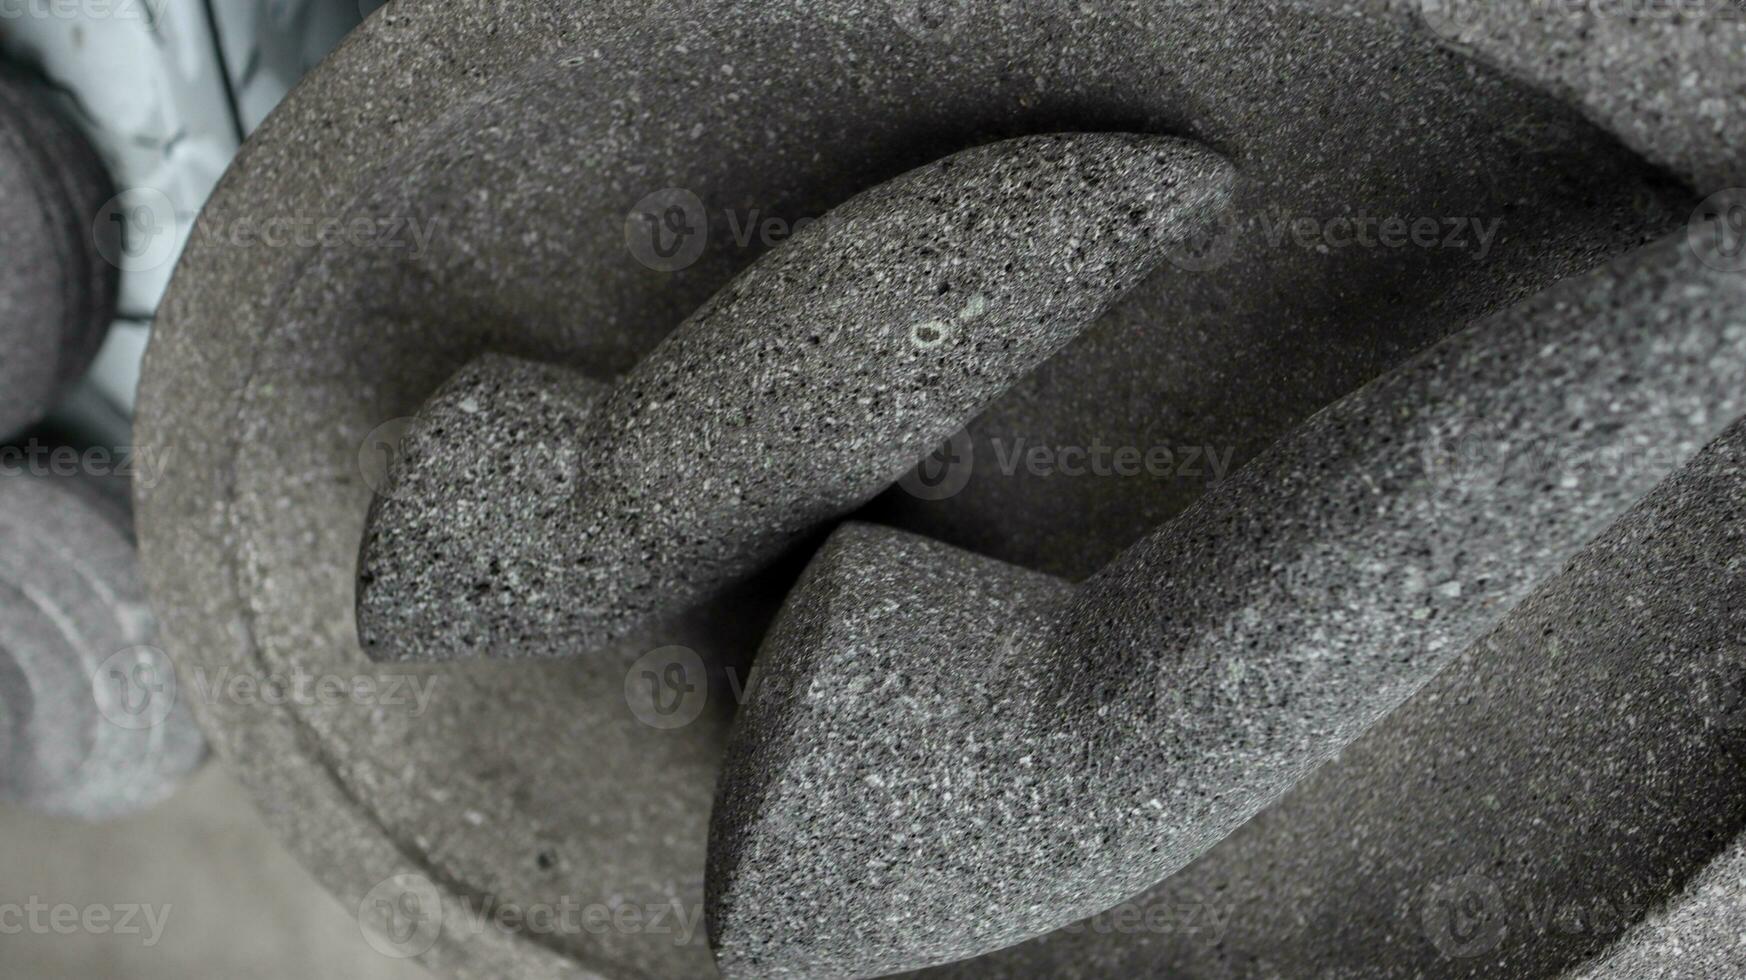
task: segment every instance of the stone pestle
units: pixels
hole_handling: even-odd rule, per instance
[[[365,650],[377,661],[584,654],[668,613],[678,612],[757,570],[815,531],[874,497],[1005,390],[1071,340],[1163,262],[1194,247],[1228,205],[1234,172],[1224,158],[1194,143],[1170,137],[1093,133],[1021,137],[957,153],[862,193],[802,230],[735,279],[610,387],[559,368],[491,355],[467,367],[428,402],[407,429],[387,486],[374,502],[359,558],[358,629]]]
[[[1455,335],[1324,411],[1078,587],[894,530],[854,524],[838,531],[812,562],[766,639],[730,746],[712,820],[706,906],[718,963],[725,977],[872,976],[967,958],[1060,928],[1140,893],[1211,847],[1402,702],[1597,534],[1746,411],[1746,281],[1703,260],[1680,235],[1565,283]]]

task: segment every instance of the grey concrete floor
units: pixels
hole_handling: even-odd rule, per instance
[[[325,892],[276,842],[239,786],[220,764],[212,761],[169,802],[145,814],[109,824],[87,825],[0,807],[0,977],[9,980],[193,980],[245,978],[252,980],[431,980],[431,975],[410,961],[387,957],[367,943],[354,914]]]

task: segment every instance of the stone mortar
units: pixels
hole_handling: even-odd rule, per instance
[[[186,673],[377,675],[355,642],[353,570],[371,490],[358,458],[372,431],[415,410],[444,379],[485,350],[559,363],[600,379],[619,375],[758,255],[723,217],[805,219],[924,162],[995,139],[1070,128],[1197,138],[1234,161],[1238,223],[1198,271],[1166,267],[968,427],[972,446],[1015,436],[1052,445],[1210,446],[1235,467],[1321,406],[1461,324],[1649,239],[1694,197],[1557,101],[1386,23],[1283,3],[1079,4],[1074,11],[972,8],[955,30],[919,31],[878,2],[644,5],[398,1],[377,13],[267,121],[215,194],[203,219],[383,217],[433,232],[423,249],[230,248],[195,238],[162,309],[142,389],[139,442],[171,455],[165,478],[139,490],[145,566],[175,658]],[[700,902],[706,815],[737,678],[787,577],[777,570],[737,596],[577,662],[395,670],[436,689],[424,712],[201,702],[207,727],[293,849],[348,904],[399,873],[423,876],[446,900]],[[1087,575],[1205,489],[1205,475],[1066,481],[979,464],[954,496],[886,494],[862,515],[1070,579]],[[444,929],[422,958],[457,977],[711,976],[703,937],[506,933]],[[1319,250],[1268,236],[1274,219],[1355,213],[1503,219],[1488,247]],[[690,644],[712,669],[709,707],[688,727],[654,731],[626,709],[625,670],[644,650]],[[711,237],[692,266],[661,273],[639,263],[625,245],[624,217],[663,188],[688,188],[709,209]]]

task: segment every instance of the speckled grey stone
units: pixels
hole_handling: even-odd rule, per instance
[[[1234,162],[1239,225],[1222,262],[1199,272],[1168,265],[970,424],[968,437],[1069,445],[1212,445],[1240,465],[1321,406],[1454,328],[1665,230],[1696,198],[1557,100],[1392,25],[1264,0],[972,5],[954,30],[919,30],[878,0],[783,3],[449,3],[397,0],[372,17],[254,136],[204,212],[214,224],[260,215],[409,218],[435,227],[428,249],[234,247],[196,236],[161,311],[141,394],[140,441],[172,454],[173,468],[140,495],[147,574],[180,662],[213,671],[369,673],[353,617],[357,549],[371,495],[356,460],[369,432],[413,411],[459,369],[487,350],[562,365],[603,380],[622,374],[760,254],[721,217],[809,218],[911,168],[990,140],[1069,129],[1197,138]],[[394,873],[424,874],[447,900],[701,902],[706,818],[736,682],[793,570],[778,567],[733,597],[584,658],[555,663],[447,665],[427,714],[210,705],[204,720],[291,848],[348,904]],[[958,495],[928,501],[894,489],[860,515],[1069,579],[1085,576],[1204,491],[1204,476],[1065,480],[978,464]],[[424,960],[459,978],[712,976],[707,948],[644,934],[555,935],[445,929]],[[1269,237],[1260,219],[1357,215],[1502,219],[1491,249],[1319,249]],[[644,650],[681,642],[711,667],[708,709],[690,726],[656,732],[626,711],[625,670]],[[623,222],[639,200],[666,187],[691,190],[711,214],[709,243],[692,266],[660,273],[626,251]]]
[[[106,819],[131,813],[165,799],[205,758],[205,744],[169,673],[169,661],[157,647],[156,625],[137,575],[133,543],[106,490],[83,480],[4,474],[0,484],[0,733],[0,800],[83,819]]]
[[[1220,156],[1182,140],[1115,134],[1062,134],[1019,138],[961,152],[870,189],[812,223],[726,286],[585,412],[575,405],[586,381],[557,380],[548,394],[529,390],[528,368],[496,358],[441,391],[407,433],[392,485],[376,499],[361,552],[358,622],[364,648],[377,660],[587,654],[653,618],[681,612],[764,567],[830,520],[864,505],[1013,384],[1075,337],[1156,267],[1210,233],[1229,202],[1232,174]],[[491,429],[508,444],[491,446]]]
[[[93,221],[113,191],[96,153],[49,102],[49,95],[14,69],[0,64],[0,212],[8,215],[4,260],[0,262],[0,439],[12,436],[42,418],[56,400],[88,367],[113,317],[118,270],[100,257]]]
[[[1705,194],[1746,184],[1746,7],[1738,0],[1361,0],[1362,4],[1386,10],[1456,50],[1515,75],[1581,107],[1585,114],[1648,158],[1674,171]]]
[[[1132,898],[1206,851],[1408,697],[1657,483],[1746,410],[1746,278],[1702,265],[1679,235],[1463,332],[1326,410],[1083,585],[1045,628],[1008,628],[1011,616],[977,618],[983,637],[946,628],[916,611],[945,590],[901,578],[921,560],[852,547],[793,593],[762,650],[730,750],[712,825],[709,909],[718,962],[726,976],[872,976],[965,958],[1043,933]],[[1477,424],[1496,443],[1485,457],[1438,452]],[[940,650],[966,650],[995,677],[987,686],[952,683],[966,667]],[[891,684],[916,696],[879,696]],[[1571,465],[1545,470],[1544,454]]]
[[[1611,977],[1731,976],[1740,904],[1728,889],[1746,806],[1746,786],[1739,778],[1746,737],[1746,534],[1738,506],[1746,493],[1746,422],[1740,423],[1657,490],[1397,710],[1190,866],[1107,915],[991,955],[918,974],[935,978],[1100,980],[1111,976],[1182,976],[1214,980],[1536,978],[1597,970]]]
[[[1735,836],[1726,849],[1700,871],[1670,902],[1654,910],[1592,963],[1572,972],[1572,980],[1680,980],[1690,977],[1734,977],[1746,974],[1746,944],[1741,937],[1746,918],[1746,840]],[[1746,490],[1746,486],[1735,485],[1735,492]]]

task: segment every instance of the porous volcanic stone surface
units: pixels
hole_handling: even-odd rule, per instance
[[[1738,422],[1388,717],[1189,867],[1112,911],[1034,941],[917,976],[963,978],[1178,976],[1213,978],[1525,978],[1564,975],[1622,978],[1732,976],[1740,969],[1739,832],[1746,813],[1742,760],[1746,747],[1746,527],[1738,518],[1746,484],[1746,424]]]
[[[410,414],[460,368],[487,350],[561,365],[602,380],[621,375],[767,247],[735,230],[814,216],[918,165],[1001,138],[1069,130],[1192,137],[1230,159],[1237,173],[1231,234],[1183,265],[1167,265],[967,427],[976,462],[956,495],[886,493],[861,515],[1040,571],[1083,578],[1200,494],[1211,477],[1188,472],[1086,480],[989,464],[1013,444],[1207,447],[1235,468],[1324,404],[1459,326],[1657,235],[1696,198],[1569,107],[1397,25],[1272,2],[1080,3],[1069,9],[968,4],[964,19],[921,30],[881,2],[641,4],[394,2],[375,15],[262,127],[208,206],[206,219],[370,217],[400,222],[402,248],[238,248],[196,238],[164,303],[143,382],[139,441],[172,454],[165,477],[139,493],[147,573],[177,661],[214,674],[379,676],[356,642],[356,554],[372,492],[358,459],[373,430]],[[793,571],[781,568],[727,599],[568,663],[399,666],[391,674],[436,685],[424,711],[201,702],[208,727],[293,849],[348,904],[397,873],[424,875],[447,901],[701,903],[706,823],[722,743],[749,655]],[[443,929],[423,960],[459,977],[711,976],[705,939],[619,930],[572,934]],[[628,709],[624,681],[642,654],[678,643],[692,647],[708,669],[707,705],[688,726],[650,729]],[[627,249],[624,221],[648,195],[675,188],[695,193],[709,218],[707,243],[690,266],[657,271]],[[1330,246],[1277,233],[1280,219],[1359,217],[1443,222],[1436,246]],[[1466,216],[1495,236],[1451,235],[1445,219]]]
[[[108,230],[92,227],[102,205],[114,192],[95,152],[49,102],[45,92],[10,67],[0,65],[0,210],[8,216],[4,256],[0,258],[0,438],[9,438],[42,418],[64,390],[88,368],[113,316],[118,270],[98,252],[98,237]]]
[[[963,151],[864,192],[800,231],[704,304],[601,398],[594,411],[552,419],[549,403],[570,403],[577,381],[558,381],[549,397],[525,389],[522,366],[495,358],[503,390],[481,389],[480,379],[442,391],[405,444],[394,485],[375,502],[361,552],[358,622],[366,652],[378,660],[587,654],[656,616],[680,613],[767,565],[830,520],[867,503],[1000,394],[1092,324],[1108,307],[1158,266],[1212,233],[1229,202],[1233,174],[1227,161],[1201,147],[1175,139],[1117,134],[1060,134],[1019,138]],[[443,445],[461,425],[474,432],[481,421],[503,433],[512,446]],[[540,503],[513,515],[492,501],[517,498]]]
[[[1586,115],[1644,155],[1688,180],[1704,194],[1746,184],[1746,49],[1746,6],[1731,0],[1361,0],[1361,5],[1384,10],[1456,50],[1508,72],[1581,108]],[[1330,6],[1325,0],[1303,1]]]
[[[50,813],[98,820],[134,812],[166,798],[205,757],[205,744],[174,684],[169,662],[157,647],[156,623],[139,583],[132,540],[105,488],[72,479],[0,475],[0,711],[0,798]]]
[[[1741,941],[1743,890],[1742,880],[1746,873],[1746,848],[1737,836],[1725,851],[1708,864],[1666,907],[1657,909],[1594,962],[1573,974],[1577,980],[1669,980],[1673,978],[1739,976],[1746,968],[1746,944]],[[1746,487],[1735,486],[1737,494]]]
[[[840,556],[817,596],[797,589],[766,641],[730,750],[712,825],[708,911],[719,964],[726,976],[872,976],[970,957],[1072,923],[1137,895],[1198,857],[1407,698],[1660,481],[1746,411],[1746,277],[1702,264],[1680,234],[1546,293],[1451,338],[1317,416],[1085,583],[1047,629],[1008,632],[1000,616],[977,620],[1008,640],[941,630],[877,557]],[[960,664],[939,650],[1005,651],[993,687],[951,684]],[[867,676],[920,681],[912,697],[869,695]],[[765,689],[756,679],[767,670],[787,683]]]

